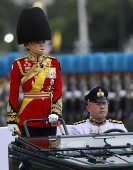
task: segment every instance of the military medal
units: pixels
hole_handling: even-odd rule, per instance
[[[90,133],[93,133],[93,131],[91,127],[89,127],[90,131]]]
[[[96,133],[101,134],[102,132],[100,128],[99,126],[98,128],[98,132]]]

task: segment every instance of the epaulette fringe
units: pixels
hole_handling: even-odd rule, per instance
[[[115,120],[109,119],[110,122],[122,124],[122,121]]]
[[[87,121],[85,120],[81,120],[81,121],[73,123],[73,125],[76,125]]]

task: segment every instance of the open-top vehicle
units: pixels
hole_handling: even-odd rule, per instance
[[[63,120],[59,119],[63,122],[63,125],[66,135],[42,137],[30,137],[26,124],[27,120],[24,124],[27,136],[28,137],[16,137],[15,142],[11,142],[9,145],[9,151],[8,155],[9,159],[9,170],[85,170],[102,170],[106,169],[113,170],[117,169],[118,170],[126,170],[133,169],[133,132],[126,133],[128,132],[115,132],[121,130],[117,129],[114,129],[105,133],[101,134],[91,134],[87,135],[73,136],[68,134],[67,128]],[[46,120],[48,119],[43,119]]]

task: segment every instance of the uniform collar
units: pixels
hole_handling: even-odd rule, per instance
[[[100,126],[106,124],[106,119],[104,119],[100,121],[97,120],[92,118],[91,116],[89,119],[89,122],[94,125]]]
[[[43,61],[44,57],[45,56],[39,56],[37,57],[33,55],[30,53],[28,55],[28,59],[33,62],[39,62]]]

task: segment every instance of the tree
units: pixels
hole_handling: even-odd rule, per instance
[[[5,34],[9,33],[13,33],[13,34],[15,38],[15,39],[10,45],[10,49],[12,51],[17,51],[17,47],[16,34],[16,27],[17,19],[19,15],[21,10],[23,10],[21,9],[25,7],[29,4],[25,4],[19,5],[15,3],[11,0],[1,0],[0,5],[0,51],[4,51],[8,49],[5,47],[9,46],[9,44],[8,44],[4,42],[4,38]]]
[[[98,51],[108,52],[109,51],[121,51],[122,49],[123,44],[128,38],[132,33],[133,28],[133,24],[132,20],[133,16],[132,14],[133,2],[132,0],[99,0],[101,1],[95,0],[89,0],[86,6],[88,14],[89,34],[89,38],[92,44],[92,48],[91,46],[93,52]],[[57,29],[61,31],[63,37],[62,52],[72,52],[73,50],[73,45],[75,40],[78,39],[78,28],[77,1],[75,0],[71,1],[71,0],[64,1],[66,0],[55,0],[55,3],[51,6],[49,6],[48,10],[48,14],[52,28],[53,32]]]
[[[74,45],[73,47],[75,39],[79,38],[78,37],[78,31],[77,6],[77,0],[55,0],[55,3],[51,6],[49,6],[47,12],[48,10],[48,17],[49,17],[52,30],[52,32],[56,31],[56,30],[61,32],[63,39],[63,41],[61,51],[64,53],[69,53],[73,51]]]

